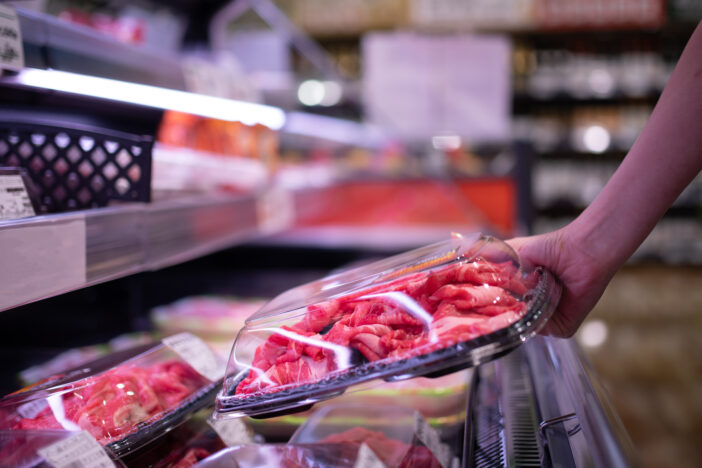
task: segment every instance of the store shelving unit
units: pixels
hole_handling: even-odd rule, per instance
[[[259,237],[269,231],[266,216],[272,215],[269,209],[264,216],[260,205],[268,194],[262,192],[243,196],[200,196],[143,204],[134,204],[0,222],[0,244],[15,246],[4,254],[2,287],[0,310],[6,310],[23,304],[139,272],[154,270],[190,260],[236,244]],[[28,265],[33,265],[31,275],[21,276],[15,273],[28,270]]]
[[[56,18],[21,9],[17,9],[24,46],[25,65],[32,68],[57,70],[79,74],[83,74],[179,90],[185,90],[185,79],[179,62],[176,57],[154,51],[142,50],[119,42],[109,37],[82,26],[69,24]]]
[[[289,216],[279,217],[280,203],[268,203],[272,189],[260,188],[245,194],[178,195],[167,199],[156,193],[157,200],[150,203],[117,204],[103,208],[45,215],[22,219],[0,221],[0,243],[13,247],[4,253],[0,306],[0,311],[136,273],[158,269],[190,260],[284,228]],[[129,46],[84,27],[69,24],[52,17],[18,9],[26,65],[31,70],[72,74],[78,77],[95,77],[150,86],[154,89],[185,91],[185,81],[179,61],[175,58]],[[124,115],[133,114],[136,124],[129,130],[151,134],[157,126],[162,110],[146,110],[137,103],[116,103],[108,98],[84,96],[54,88],[42,89],[40,85],[27,86],[17,78],[22,76],[10,73],[0,77],[0,91],[13,97],[0,111],[10,119],[23,112],[23,117],[40,118],[48,114],[54,124],[60,126],[65,113],[61,106],[81,103],[70,111],[82,118],[94,118],[103,125],[111,110]],[[280,201],[280,190],[275,200]]]

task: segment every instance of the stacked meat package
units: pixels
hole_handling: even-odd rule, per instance
[[[188,333],[165,338],[163,342],[146,345],[113,354],[65,373],[52,376],[33,386],[10,395],[0,400],[0,466],[32,466],[45,462],[55,465],[59,464],[52,455],[54,448],[58,453],[81,449],[86,444],[94,448],[99,457],[117,460],[141,448],[187,419],[193,413],[211,404],[220,382],[224,366],[217,356],[199,339]]]
[[[506,243],[479,234],[464,236],[456,235],[445,241],[332,275],[285,292],[262,306],[242,324],[225,367],[221,359],[191,333],[178,333],[157,344],[115,354],[87,366],[55,376],[0,400],[0,467],[29,467],[47,463],[58,468],[74,467],[145,466],[161,468],[210,467],[421,467],[452,468],[461,464],[460,441],[471,367],[502,356],[538,332],[553,312],[561,289],[549,272],[521,264],[517,255]],[[169,319],[189,316],[194,309],[212,310],[210,299],[197,299],[158,312],[164,328],[178,325]],[[67,454],[81,458],[83,464],[76,464]]]

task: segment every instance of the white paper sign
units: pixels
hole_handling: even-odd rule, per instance
[[[363,443],[359,448],[359,449],[356,461],[354,464],[354,468],[386,468],[386,466],[378,457],[373,451],[367,444]]]
[[[201,339],[187,332],[171,336],[163,339],[163,343],[170,348],[199,373],[213,382],[218,380],[224,376],[224,367],[213,352]]]
[[[0,311],[28,302],[82,287],[86,281],[86,231],[84,215],[73,215],[53,222],[31,220],[17,224],[4,225],[0,221],[0,248],[2,252],[0,274]]]
[[[0,5],[0,69],[21,70],[24,66],[24,56],[23,45],[18,17],[15,11],[10,7],[4,5]]]
[[[101,445],[86,431],[82,431],[64,440],[52,444],[37,451],[42,457],[55,468],[114,468],[115,464],[108,456]]]
[[[12,174],[8,175],[0,175],[0,220],[14,219],[34,216],[35,214],[32,204],[23,181],[21,175],[17,174]]]
[[[243,444],[251,443],[254,441],[245,423],[240,419],[211,420],[211,418],[208,422],[218,434],[220,438],[226,445],[230,447]]]
[[[451,450],[447,445],[442,443],[438,432],[431,427],[418,412],[415,411],[414,430],[417,437],[433,454],[437,459],[443,468],[452,468],[452,457]]]
[[[423,142],[436,135],[458,135],[469,143],[503,141],[510,139],[511,111],[511,44],[507,38],[496,36],[460,35],[424,35],[412,33],[372,33],[365,36],[362,43],[363,79],[363,95],[369,121],[407,140]]]

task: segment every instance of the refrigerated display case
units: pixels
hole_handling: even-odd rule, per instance
[[[264,235],[287,230],[294,218],[280,224],[280,193],[263,190],[243,195],[217,194],[116,206],[0,222],[0,243],[4,246],[0,323],[6,336],[17,322],[6,318],[14,310],[39,312],[46,299],[89,287],[91,307],[99,308],[116,296],[103,296],[104,289],[93,289],[95,285],[125,277],[141,292],[114,300],[121,306],[146,310],[142,295],[152,284],[174,288],[171,275],[190,276],[175,283],[180,286],[208,269],[216,271],[206,276],[208,280],[222,271],[213,268],[211,256],[189,271],[193,264],[180,266],[176,273],[167,268],[223,249],[222,262],[240,263],[231,293],[253,293],[255,280],[266,284],[264,296],[283,291],[312,275],[304,269],[328,270],[349,260],[332,252],[345,246],[336,245],[303,257],[282,240],[265,244]],[[596,392],[598,384],[573,342],[536,338],[500,360],[477,367],[471,386],[463,439],[453,433],[447,441],[464,466],[582,466],[597,465],[627,466],[630,462],[625,437],[617,438],[621,427],[607,410],[607,401]],[[157,87],[184,89],[172,62],[161,57],[156,67],[149,57],[80,29],[32,14],[21,14],[28,65],[47,72],[50,67],[70,73],[98,73],[90,66],[96,42],[104,46],[99,74],[104,78],[128,80]],[[56,111],[54,122],[84,120],[110,123],[137,133],[154,135],[162,110],[51,88],[10,75],[0,78],[0,94],[8,99],[1,112],[21,111],[24,116]],[[524,204],[522,186],[505,189],[512,211],[499,215],[506,234],[515,228],[515,196]],[[284,273],[252,275],[250,270],[260,269],[288,258]],[[43,334],[17,330],[16,335],[40,340]],[[391,251],[406,247],[385,243],[383,247]],[[13,354],[12,345],[3,345],[2,353]],[[398,403],[413,407],[415,402],[398,398]],[[36,317],[37,328],[52,326]],[[109,314],[93,311],[98,320]],[[208,288],[204,280],[192,287]],[[137,273],[150,272],[149,280]],[[61,307],[72,307],[70,298]],[[57,326],[54,332],[59,336],[62,329]],[[65,103],[68,110],[57,111]],[[162,440],[155,433],[153,441]],[[48,238],[59,247],[49,245]]]
[[[547,337],[537,337],[498,361],[486,364],[477,369],[471,387],[466,419],[463,467],[512,466],[516,467],[585,466],[625,467],[638,465],[630,439],[590,365],[574,341]]]

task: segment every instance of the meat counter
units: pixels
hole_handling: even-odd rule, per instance
[[[467,409],[462,463],[463,468],[506,467],[580,467],[584,466],[621,467],[636,465],[634,449],[622,424],[603,390],[602,385],[574,340],[538,336],[501,359],[480,366],[474,374]]]

